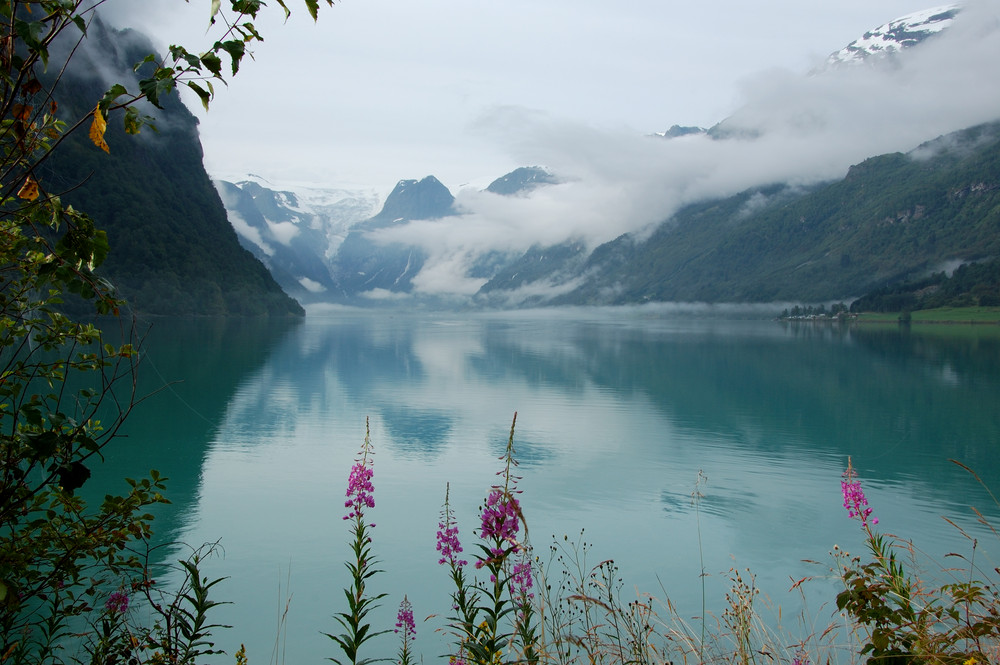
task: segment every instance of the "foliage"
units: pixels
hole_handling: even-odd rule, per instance
[[[155,109],[157,130],[132,138],[119,123],[110,123],[104,137],[113,153],[96,150],[83,131],[67,137],[39,171],[51,188],[63,192],[63,200],[89,213],[106,233],[114,248],[97,272],[115,284],[134,312],[178,316],[202,315],[283,316],[302,314],[302,309],[277,286],[265,267],[241,246],[214,186],[203,166],[197,119],[184,105],[177,94],[160,98],[161,109]],[[86,111],[89,101],[102,94],[113,71],[126,78],[138,78],[152,65],[144,64],[135,75],[131,67],[153,48],[145,37],[130,30],[113,30],[95,16],[88,29],[88,37],[80,51],[87,57],[69,66],[59,82],[60,116]],[[104,65],[96,69],[85,65],[94,59]]]
[[[837,608],[848,613],[864,633],[860,654],[867,657],[869,663],[891,663],[903,665],[930,663],[990,663],[1000,633],[1000,611],[996,587],[990,582],[978,578],[983,574],[974,561],[977,542],[972,540],[972,557],[964,559],[968,567],[967,577],[942,584],[929,583],[905,568],[897,555],[897,551],[914,553],[913,544],[876,532],[877,519],[869,519],[870,512],[849,460],[844,483],[845,504],[851,517],[859,521],[872,559],[864,564],[859,556],[852,558],[841,550],[837,552],[838,570],[846,588],[837,596]]]
[[[623,597],[624,582],[613,559],[588,563],[592,545],[583,540],[553,539],[547,566],[527,556],[529,545],[518,534],[528,527],[517,495],[512,424],[498,484],[494,485],[481,509],[474,569],[488,573],[488,580],[468,574],[447,490],[437,537],[439,564],[448,566],[453,587],[446,631],[453,641],[448,657],[451,664],[551,663],[560,665],[593,664],[731,663],[745,665],[853,662],[860,656],[870,663],[965,665],[993,662],[1000,645],[1000,610],[995,583],[986,578],[975,558],[978,543],[972,538],[972,556],[948,555],[963,560],[965,567],[920,572],[913,544],[878,532],[879,519],[874,515],[850,458],[840,483],[847,516],[860,524],[872,558],[865,563],[834,546],[835,575],[843,584],[830,625],[805,635],[790,635],[781,625],[781,608],[776,609],[777,625],[763,617],[772,608],[750,569],[729,569],[725,609],[716,617],[700,616],[700,630],[689,625],[667,598],[661,601],[641,592],[631,599]],[[354,468],[347,502],[352,520],[374,503],[368,455],[368,439]],[[396,632],[403,635],[397,663],[417,662],[411,645],[415,631],[412,607],[404,595],[397,617]],[[376,634],[368,623],[348,622],[355,608],[369,605],[355,601],[364,594],[362,567],[348,564],[355,577],[355,589],[345,590],[352,612],[340,614],[342,624],[367,638]],[[697,503],[704,483],[700,474],[694,497]],[[810,578],[795,581],[791,590],[801,590]],[[803,627],[815,626],[814,618],[803,615]],[[342,647],[348,642],[346,635],[337,640]]]
[[[948,260],[981,260],[1000,254],[1000,125],[995,123],[970,128],[922,146],[913,155],[893,154],[874,157],[852,167],[843,179],[806,188],[776,185],[749,190],[725,199],[705,201],[686,206],[661,224],[647,239],[625,235],[597,249],[574,274],[587,274],[587,283],[553,302],[561,304],[614,304],[662,301],[738,302],[821,301],[845,299],[936,270]],[[494,288],[504,288],[498,279]]]
[[[970,307],[975,306],[990,307],[1000,305],[1000,261],[990,260],[962,264],[949,276],[942,272],[935,273],[927,277],[877,289],[851,303],[851,312],[899,312],[905,310],[912,311],[945,307]]]
[[[221,54],[228,56],[234,74],[249,45],[260,39],[251,22],[263,4],[254,0],[233,0],[226,12],[214,1],[211,21],[221,26],[221,38],[199,56],[175,45],[165,61],[149,55],[136,65],[146,69],[131,89],[115,83],[72,118],[61,117],[57,99],[64,70],[85,38],[101,0],[40,0],[32,2],[0,0],[0,23],[5,38],[0,53],[0,387],[0,658],[6,663],[65,662],[71,637],[81,643],[93,662],[135,661],[138,648],[154,649],[149,662],[189,663],[212,651],[209,590],[217,583],[198,576],[199,552],[180,563],[184,573],[180,590],[160,596],[141,552],[151,533],[151,506],[163,502],[163,478],[153,470],[146,479],[128,479],[124,494],[106,496],[99,506],[89,506],[77,493],[136,403],[137,336],[128,324],[118,318],[120,344],[109,343],[93,322],[71,320],[63,311],[71,298],[90,314],[119,316],[123,305],[112,285],[95,273],[109,253],[108,238],[91,217],[64,202],[48,185],[59,177],[47,169],[73,131],[85,128],[93,151],[110,152],[107,136],[110,114],[118,114],[125,133],[136,134],[153,120],[140,112],[142,100],[159,108],[178,84],[190,86],[207,103],[213,95],[211,80],[222,80]],[[142,595],[162,621],[138,635],[124,620],[134,594]],[[306,0],[307,9],[315,16],[316,0]]]

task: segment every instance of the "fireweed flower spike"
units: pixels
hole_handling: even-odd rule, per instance
[[[496,558],[500,557],[505,553],[500,544],[510,544],[510,550],[519,550],[520,546],[517,541],[521,511],[518,500],[508,491],[504,489],[494,488],[489,495],[483,508],[481,518],[480,537],[484,540],[493,541],[494,545],[490,549],[492,556]],[[481,568],[484,562],[478,561],[476,566]]]
[[[345,661],[329,658],[337,664],[366,665],[374,661],[359,657],[359,651],[363,643],[387,631],[372,631],[366,615],[379,606],[378,602],[385,597],[385,593],[371,595],[368,589],[374,575],[380,571],[375,567],[379,564],[372,554],[372,540],[368,532],[374,525],[365,522],[364,509],[374,507],[374,489],[371,481],[373,474],[373,452],[371,444],[369,423],[366,418],[366,432],[363,446],[350,471],[345,506],[350,512],[343,518],[350,522],[351,541],[350,546],[354,556],[346,564],[352,579],[351,587],[344,589],[349,611],[336,613],[333,618],[340,625],[344,632],[338,635],[324,633],[336,643],[344,653]]]
[[[411,665],[412,661],[412,655],[410,652],[410,645],[415,639],[416,632],[413,615],[412,606],[404,594],[404,598],[400,605],[397,615],[397,619],[394,632],[401,635],[402,642],[399,652],[398,665]]]
[[[863,526],[867,528],[869,524],[869,518],[872,512],[861,486],[860,482],[857,478],[849,456],[847,469],[843,474],[841,484],[844,501],[843,505],[847,510],[850,518],[859,518]],[[878,525],[878,518],[871,518],[870,525]]]
[[[373,467],[370,458],[373,454],[370,443],[370,438],[366,435],[365,442],[359,455],[351,469],[346,493],[347,499],[344,505],[350,510],[342,519],[349,520],[361,516],[365,507],[374,508],[374,488],[372,483]]]
[[[458,537],[459,531],[449,504],[450,485],[446,485],[446,497],[436,535],[436,549],[441,555],[438,562],[441,566],[447,563],[451,566],[465,566],[468,562],[457,557],[463,550]]]

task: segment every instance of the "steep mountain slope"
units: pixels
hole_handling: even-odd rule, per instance
[[[330,268],[337,289],[330,294],[335,300],[352,302],[359,298],[380,299],[410,292],[413,278],[424,265],[426,254],[421,248],[396,242],[383,244],[378,238],[379,230],[415,220],[434,220],[454,214],[454,198],[446,187],[431,175],[421,180],[400,180],[387,198],[380,212],[368,220],[353,227],[339,248]]]
[[[119,122],[109,122],[106,138],[110,146],[110,155],[94,147],[83,131],[72,134],[44,165],[47,181],[64,191],[63,200],[90,214],[108,235],[111,251],[99,273],[116,285],[135,311],[154,314],[185,315],[302,315],[302,307],[282,291],[265,267],[241,246],[203,165],[196,119],[174,95],[163,100],[164,109],[143,109],[157,119],[158,132],[146,130],[138,136],[126,136]],[[69,117],[79,117],[90,110],[110,84],[100,73],[115,69],[119,81],[131,75],[132,65],[154,49],[145,37],[133,31],[113,31],[96,19],[90,26],[87,39],[57,89],[60,108]]]
[[[377,208],[378,196],[374,191],[303,187],[297,187],[295,191],[270,189],[274,186],[257,178],[236,183],[217,181],[216,186],[241,243],[266,265],[282,288],[303,302],[323,300],[329,291],[336,288],[330,269],[330,260],[353,226],[370,218]]]
[[[852,168],[845,179],[802,192],[783,186],[750,190],[735,197],[688,206],[644,241],[625,236],[597,249],[573,277],[586,283],[554,299],[552,303],[599,304],[654,301],[762,302],[778,300],[819,301],[849,299],[884,285],[928,273],[948,261],[965,261],[1000,255],[1000,122],[969,129],[931,142],[907,155],[895,154],[874,157]],[[483,289],[482,297],[497,299],[501,285],[492,283]]]
[[[917,44],[949,27],[960,10],[960,5],[952,4],[920,11],[892,21],[866,33],[859,39],[840,50],[830,55],[826,62],[828,66],[856,65],[874,58],[890,57]]]

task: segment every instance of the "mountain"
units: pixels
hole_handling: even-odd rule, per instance
[[[916,12],[892,21],[866,33],[859,39],[829,56],[826,62],[827,66],[849,66],[861,64],[873,59],[892,57],[898,54],[903,50],[916,45],[948,28],[960,10],[960,5],[953,4]]]
[[[399,181],[376,214],[377,196],[373,191],[324,189],[298,186],[280,190],[257,176],[235,183],[219,180],[215,183],[242,244],[266,265],[279,284],[302,302],[331,302],[371,304],[372,299],[394,299],[411,293],[411,279],[424,265],[427,253],[418,246],[377,241],[378,231],[399,227],[416,220],[430,221],[458,215],[452,193],[435,177]],[[545,185],[558,183],[557,179],[543,167],[521,167],[493,181],[484,191],[504,197],[526,196]],[[505,251],[489,251],[478,257],[468,272],[474,278],[487,280],[519,256]]]
[[[302,316],[302,307],[282,291],[263,264],[241,246],[221,201],[203,165],[203,155],[197,131],[197,120],[174,94],[162,99],[163,109],[143,108],[142,113],[154,116],[159,131],[145,130],[138,136],[126,136],[119,118],[112,117],[105,136],[111,154],[96,149],[83,130],[71,134],[42,166],[49,187],[60,192],[64,201],[90,214],[108,236],[111,252],[98,273],[114,284],[136,312],[167,315],[241,315]],[[56,91],[60,111],[69,119],[85,116],[113,81],[134,81],[133,65],[154,49],[146,37],[134,31],[116,31],[95,18]]]
[[[758,302],[846,300],[956,264],[1000,256],[1000,174],[996,104],[980,104],[967,114],[964,107],[940,105],[949,82],[963,75],[980,89],[981,68],[957,55],[993,53],[989,48],[971,48],[968,29],[960,41],[942,34],[960,13],[950,6],[903,17],[871,32],[831,57],[829,65],[804,77],[781,71],[738,111],[710,130],[675,125],[665,133],[620,142],[618,138],[581,132],[572,155],[578,168],[570,175],[525,166],[497,179],[484,191],[462,190],[456,199],[438,179],[401,180],[378,213],[351,225],[339,246],[312,235],[313,253],[325,257],[327,274],[317,262],[279,263],[277,257],[289,243],[287,219],[268,212],[252,223],[250,212],[234,220],[246,242],[252,241],[283,283],[320,284],[316,298],[345,303],[506,307],[640,303],[654,301]],[[251,197],[257,209],[295,206],[287,196],[260,192]],[[997,30],[976,33],[994,45]],[[266,234],[284,230],[284,243]]]
[[[419,180],[400,180],[387,198],[380,212],[371,218],[352,227],[332,259],[331,272],[336,288],[330,295],[335,301],[352,302],[359,298],[391,299],[412,291],[412,280],[421,270],[427,257],[426,251],[418,246],[395,242],[385,243],[378,240],[378,231],[418,220],[435,220],[455,214],[454,198],[448,189],[432,175]]]
[[[807,188],[778,185],[748,190],[735,196],[693,204],[682,209],[646,239],[627,234],[601,246],[567,270],[566,263],[536,260],[542,256],[566,255],[564,245],[528,251],[522,262],[535,267],[526,277],[499,276],[485,285],[477,297],[485,304],[509,303],[532,282],[545,285],[551,295],[543,304],[602,305],[664,301],[747,302],[849,300],[880,287],[930,274],[949,262],[958,263],[1000,256],[1000,123],[990,123],[936,139],[907,154],[895,153],[871,158],[853,167],[842,180]],[[526,304],[542,304],[536,294]]]
[[[505,196],[526,194],[541,186],[549,184],[558,184],[558,179],[542,167],[534,166],[532,167],[521,167],[495,180],[487,187],[486,191]]]
[[[242,245],[264,263],[284,290],[303,302],[322,301],[336,285],[330,267],[330,260],[346,237],[351,227],[372,217],[380,197],[372,190],[352,190],[296,186],[293,191],[272,189],[273,185],[257,176],[236,183],[217,180],[215,184]]]
[[[863,34],[863,36],[828,56],[823,66],[811,72],[810,77],[822,76],[825,70],[833,70],[865,64],[883,66],[909,49],[918,45],[948,29],[961,10],[961,5],[951,4],[923,10],[898,18]],[[756,138],[760,132],[733,125],[732,119],[728,118],[707,129],[674,125],[665,132],[660,132],[655,135],[668,139],[695,134],[704,134],[717,139],[737,139]]]

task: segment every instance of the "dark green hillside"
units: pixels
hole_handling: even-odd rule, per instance
[[[144,112],[155,117],[159,132],[144,130],[139,136],[126,136],[119,121],[113,116],[106,135],[111,154],[106,154],[90,143],[85,130],[72,134],[45,165],[45,179],[51,188],[59,188],[64,200],[89,214],[108,235],[111,253],[99,272],[118,287],[135,311],[168,315],[302,315],[303,309],[280,289],[265,267],[241,246],[203,164],[196,119],[174,95],[163,100],[164,110],[148,108]],[[113,32],[95,21],[88,32],[87,47],[106,64],[130,70],[132,64],[153,48],[139,34]],[[72,61],[80,66],[63,79],[57,90],[60,108],[77,117],[95,104],[107,86],[83,56]]]
[[[605,302],[610,285],[616,287],[614,302],[675,301],[744,302],[784,300],[818,301],[847,299],[884,286],[930,273],[949,260],[973,260],[1000,254],[1000,125],[981,126],[929,143],[909,155],[895,154],[874,157],[852,168],[843,180],[801,192],[779,187],[745,192],[729,199],[698,204],[683,209],[642,244],[623,237],[594,253],[587,268],[596,277],[560,302]]]

